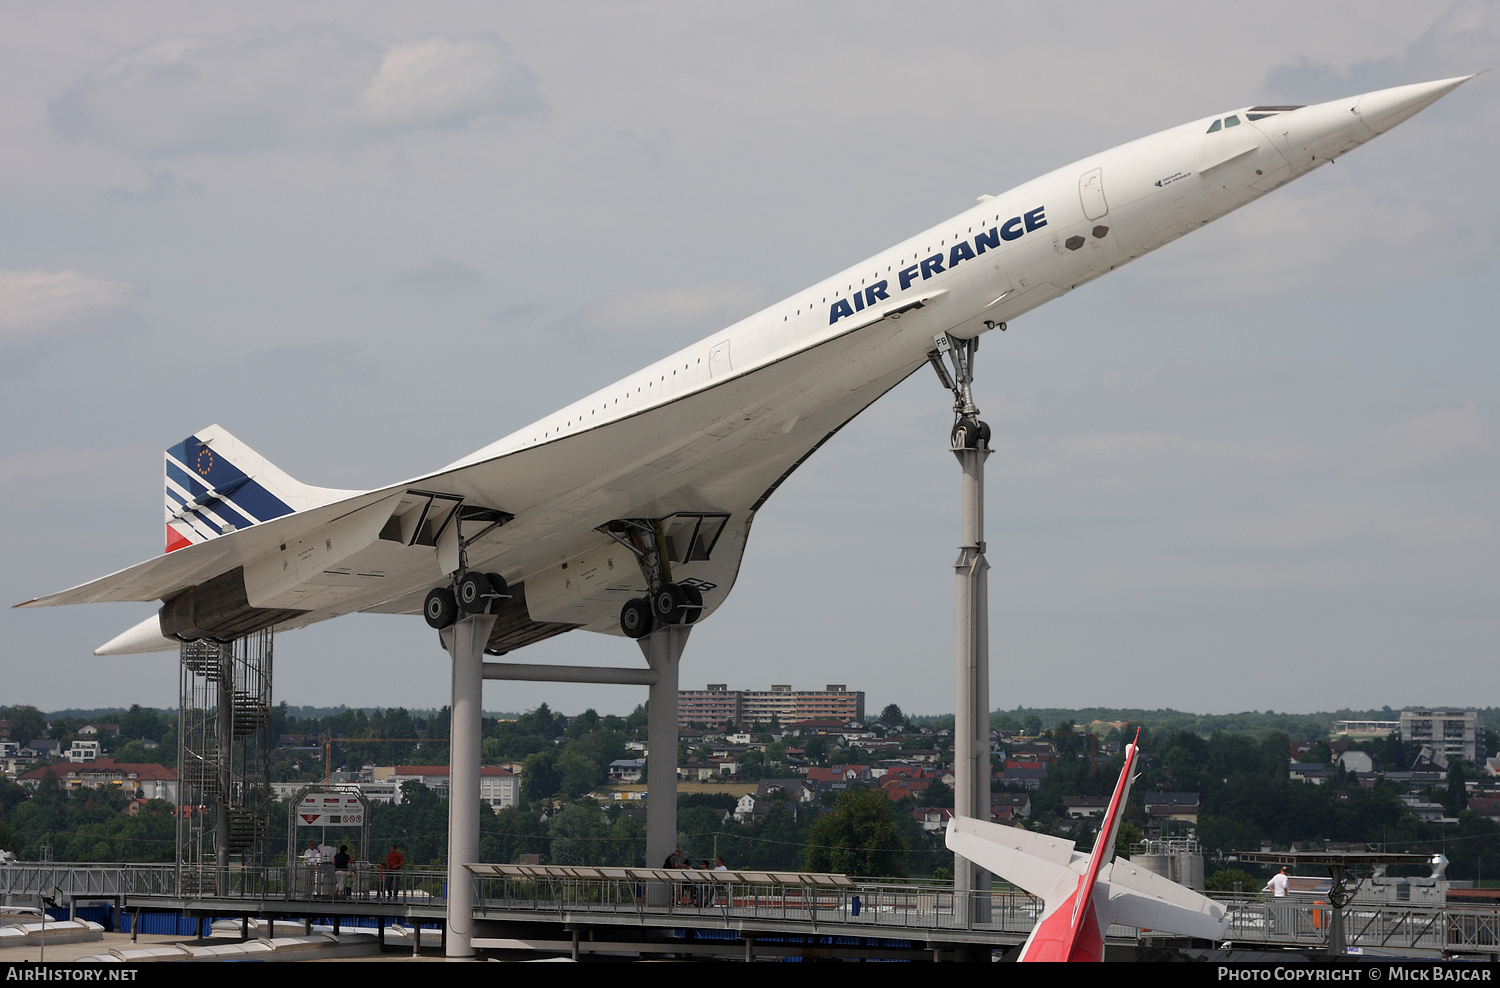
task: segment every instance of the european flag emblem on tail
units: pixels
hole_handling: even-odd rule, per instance
[[[300,486],[222,428],[213,425],[169,448],[165,454],[164,486],[167,553],[293,512],[285,497],[287,485]]]

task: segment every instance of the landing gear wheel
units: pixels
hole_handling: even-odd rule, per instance
[[[678,586],[687,598],[687,603],[681,612],[683,616],[680,623],[691,624],[695,622],[702,613],[703,599],[701,591],[696,586],[689,584],[682,584]]]
[[[441,630],[452,625],[456,619],[458,610],[454,592],[448,587],[438,587],[429,592],[424,603],[424,617],[431,628]]]
[[[508,583],[499,573],[489,573],[485,575],[490,583],[491,593],[496,595],[495,606],[491,608],[491,613],[497,613],[502,599],[508,596]]]
[[[988,446],[991,434],[989,424],[967,417],[960,418],[953,428],[951,436],[951,443],[953,449],[961,448],[970,449]]]
[[[663,625],[682,623],[684,607],[688,600],[683,588],[675,584],[664,584],[651,598],[651,605],[656,620]]]
[[[621,629],[628,638],[639,639],[650,633],[654,624],[651,607],[645,599],[635,598],[626,602],[622,609],[620,619]]]
[[[493,598],[489,579],[483,573],[468,573],[457,583],[456,598],[458,606],[467,614],[475,614],[484,613]]]

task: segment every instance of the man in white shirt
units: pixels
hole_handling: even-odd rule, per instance
[[[1289,881],[1288,870],[1286,866],[1283,866],[1280,872],[1272,878],[1263,891],[1270,891],[1276,899],[1286,897],[1288,889]]]

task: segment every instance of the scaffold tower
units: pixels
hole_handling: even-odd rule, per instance
[[[182,890],[208,894],[252,891],[245,884],[257,882],[267,866],[271,795],[270,781],[273,630],[267,629],[228,642],[192,641],[181,645],[178,778],[177,859]]]

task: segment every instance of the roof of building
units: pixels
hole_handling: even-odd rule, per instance
[[[89,762],[75,763],[60,763],[36,769],[21,776],[21,779],[40,779],[49,774],[59,778],[99,777],[112,775],[139,780],[159,780],[172,781],[177,779],[177,770],[153,763],[118,763],[109,758],[100,758]]]
[[[397,766],[393,768],[391,778],[409,778],[423,776],[433,776],[446,777],[449,773],[449,767],[444,765],[432,766]],[[482,776],[488,777],[503,776],[510,776],[515,774],[506,769],[498,766],[483,766],[480,771]]]

